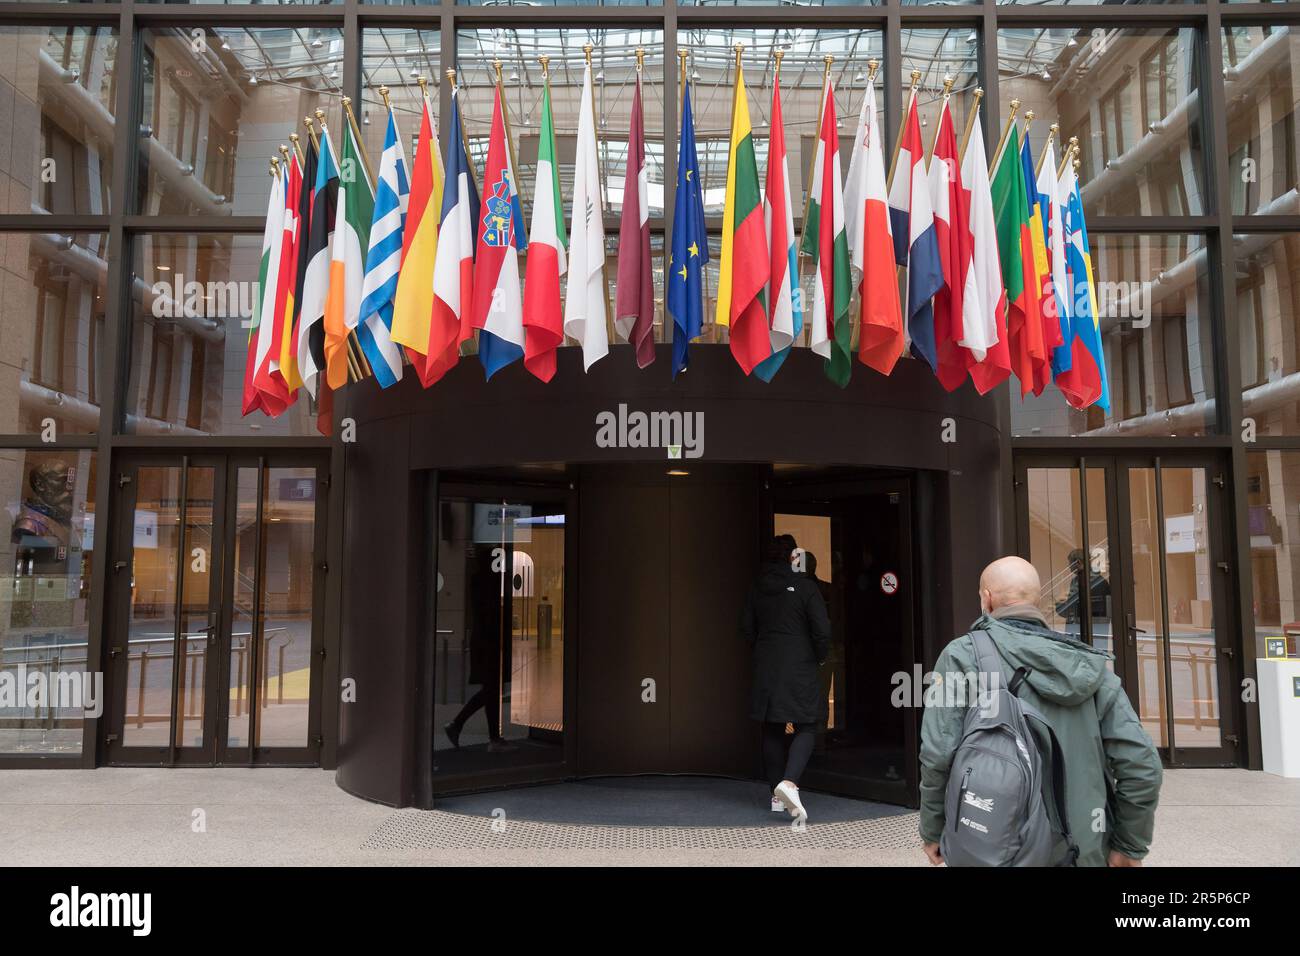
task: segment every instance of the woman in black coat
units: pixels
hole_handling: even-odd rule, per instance
[[[797,546],[791,535],[781,535],[768,546],[758,577],[750,587],[741,617],[740,634],[752,645],[753,675],[751,718],[762,722],[764,770],[773,788],[773,810],[785,809],[798,819],[808,817],[798,795],[798,781],[812,753],[817,727],[827,719],[827,702],[821,691],[819,668],[830,652],[831,630],[825,603],[814,578],[792,568]],[[793,723],[795,731],[787,749],[785,727]]]

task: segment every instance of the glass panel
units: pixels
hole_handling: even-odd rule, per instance
[[[1248,516],[1254,592],[1253,609],[1258,657],[1267,656],[1266,641],[1271,638],[1285,638],[1287,656],[1300,657],[1300,649],[1297,645],[1300,634],[1300,508],[1300,451],[1269,451],[1248,453]]]
[[[149,466],[138,468],[133,526],[131,600],[128,615],[127,672],[122,740],[123,747],[168,747],[173,701],[174,656],[176,639],[177,583],[181,544],[179,504],[181,497],[182,469],[178,466]]]
[[[1004,104],[1017,97],[1022,103],[1021,114],[1034,110],[1031,143],[1037,156],[1051,123],[1059,124],[1062,142],[1079,138],[1081,195],[1089,218],[1111,215],[1199,215],[1209,210],[1205,195],[1197,35],[1194,29],[1018,28],[999,29],[1000,96]]]
[[[413,160],[420,127],[421,93],[416,77],[421,76],[426,80],[436,119],[445,121],[439,123],[439,144],[445,155],[444,125],[449,126],[449,117],[438,117],[439,104],[438,89],[444,79],[439,49],[440,35],[437,29],[420,30],[395,27],[364,29],[362,67],[364,80],[358,120],[367,151],[371,157],[381,157],[386,127],[386,115],[378,88],[388,86],[390,101],[394,108],[408,166]],[[523,132],[512,127],[517,137]]]
[[[146,214],[224,216],[265,214],[271,185],[265,165],[292,131],[302,130],[302,118],[320,107],[331,123],[339,116],[343,51],[342,31],[336,28],[244,27],[168,27],[140,31],[142,49],[140,174],[136,210]]]
[[[685,0],[680,5],[687,6],[692,5],[718,7],[735,7],[755,5],[809,6],[859,6],[876,4],[880,0],[832,0]]]
[[[178,713],[176,746],[181,747],[203,747],[209,625],[217,623],[211,593],[214,548],[220,545],[214,541],[215,469],[211,467],[189,467],[186,477],[185,539],[181,559],[184,563],[181,604],[182,643],[178,681]]]
[[[257,533],[257,509],[259,493],[259,469],[248,467],[237,468],[234,542],[232,620],[229,671],[227,742],[231,748],[247,747],[249,739],[255,600],[258,546]]]
[[[261,747],[305,747],[308,743],[312,656],[316,490],[316,468],[269,467],[267,471],[264,512],[263,617],[261,658],[259,665],[261,707],[259,711],[257,745]]]
[[[20,27],[0,26],[0,143],[0,212],[18,215],[50,213],[57,214],[105,215],[109,214],[113,159],[117,35],[114,28],[73,26]]]
[[[979,32],[968,26],[954,29],[902,29],[901,34],[902,62],[900,73],[905,107],[913,69],[921,71],[917,100],[923,140],[928,150],[932,149],[941,108],[945,76],[952,76],[954,83],[950,104],[957,137],[962,138],[968,110],[973,102],[973,91],[980,86],[978,62]],[[876,93],[883,110],[883,84]],[[847,122],[854,123],[857,115],[856,111],[847,117]],[[851,133],[844,137],[852,147]]]
[[[1202,235],[1102,235],[1090,236],[1104,354],[1110,390],[1110,413],[1095,405],[1082,411],[1071,408],[1057,388],[1049,387],[1041,396],[1012,401],[1012,429],[1016,436],[1063,435],[1092,437],[1201,435],[1215,431],[1214,354],[1207,246]]]
[[[85,711],[104,705],[102,675],[94,675],[87,665],[89,597],[94,548],[96,455],[89,451],[36,451],[6,450],[0,453],[0,495],[11,527],[0,539],[5,567],[11,568],[12,586],[0,590],[0,681],[27,688],[27,679],[40,673],[58,693],[45,699],[28,698],[0,706],[0,753],[80,755]]]
[[[1300,185],[1300,170],[1297,158],[1298,146],[1296,81],[1300,80],[1300,28],[1280,26],[1231,26],[1223,31],[1223,79],[1228,113],[1226,118],[1229,156],[1228,170],[1232,191],[1232,210],[1235,214],[1294,215],[1300,210],[1297,190]]]
[[[1159,747],[1169,746],[1165,675],[1165,641],[1162,612],[1162,589],[1159,544],[1160,524],[1157,507],[1155,472],[1154,468],[1131,468],[1128,473],[1131,519],[1132,551],[1130,561],[1135,606],[1131,611],[1137,630],[1136,637],[1139,717],[1145,729]]]
[[[1240,235],[1233,237],[1236,266],[1236,321],[1240,351],[1244,414],[1258,436],[1300,436],[1300,282],[1300,235]]]
[[[1208,529],[1208,476],[1203,468],[1163,468],[1161,472],[1166,550],[1166,592],[1170,632],[1169,647],[1176,748],[1216,747],[1220,746],[1219,699],[1212,577],[1217,571],[1211,556]]]
[[[108,236],[98,233],[40,233],[0,233],[0,317],[4,328],[0,338],[0,434],[40,434],[50,441],[64,435],[98,432],[101,400],[107,384],[102,375],[101,352],[109,349],[105,339]]]
[[[286,436],[316,434],[314,406],[304,390],[285,413],[273,419],[260,412],[242,417],[243,378],[248,355],[248,327],[257,297],[261,236],[249,234],[213,234],[209,235],[149,235],[137,237],[134,247],[137,279],[133,288],[134,312],[126,425],[127,432],[145,434]]]
[[[565,531],[565,512],[562,504],[443,498],[438,549],[435,718],[439,730],[435,744],[438,771],[445,774],[477,772],[508,766],[553,762],[563,760]]]
[[[550,55],[550,84],[566,225],[570,217],[579,105],[583,82],[584,43],[594,43],[593,62],[598,133],[607,215],[619,214],[626,171],[627,141],[635,83],[635,50],[640,46],[646,52],[642,81],[649,215],[664,214],[663,30],[623,28],[598,30],[460,30],[457,39],[458,80],[463,86],[461,108],[474,168],[481,170],[487,154],[495,81],[494,60],[502,60],[507,117],[515,141],[519,187],[529,216],[535,187],[542,91],[539,55]]]

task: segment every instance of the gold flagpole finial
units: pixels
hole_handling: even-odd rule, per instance
[[[735,61],[738,68],[741,66],[744,47],[744,44],[738,42],[734,44]]]
[[[269,174],[273,177],[278,176],[278,160],[273,156],[270,161]]]
[[[780,73],[785,51],[780,49],[775,49],[773,52],[773,57],[775,61],[774,76],[779,82]]]
[[[878,58],[873,58],[868,61],[868,83],[873,83],[879,68],[880,62]]]
[[[977,116],[980,104],[984,95],[984,91],[982,87],[977,87],[974,91],[974,97],[973,102],[968,113],[966,125],[960,144],[958,154],[960,158],[964,158],[965,151]]]
[[[589,42],[584,44],[582,49],[583,49],[586,64],[589,68],[592,64],[592,53],[594,49],[594,45]]]
[[[286,164],[288,163],[289,155],[289,149],[285,144],[280,144],[278,149]]]
[[[391,110],[390,95],[390,89],[385,85],[381,85],[378,90],[386,110]]]
[[[639,47],[635,50],[636,64],[636,69],[638,73],[642,72],[643,70],[645,54],[645,50],[643,47]]]
[[[325,114],[324,110],[319,108],[314,111],[314,115],[317,123],[323,132],[327,129],[327,125],[325,121]]]
[[[921,70],[913,69],[910,73],[912,84],[912,90],[914,91],[919,87],[922,74]]]
[[[455,86],[456,82],[456,72],[455,68],[449,68],[445,71],[445,75],[451,85]]]
[[[547,55],[542,55],[538,57],[542,70],[542,75],[544,80],[549,79],[549,63],[550,57]]]
[[[955,85],[955,77],[950,74],[944,76],[943,87],[943,95],[945,99],[949,98],[951,95],[953,86]]]
[[[494,59],[492,64],[495,73],[496,81],[496,85],[501,88],[502,84],[502,61],[499,59]]]

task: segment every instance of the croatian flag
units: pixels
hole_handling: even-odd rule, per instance
[[[380,387],[387,388],[401,379],[403,365],[399,351],[391,336],[394,304],[402,255],[403,235],[409,191],[404,151],[393,111],[390,107],[379,171],[362,287],[358,339]]]
[[[913,89],[906,116],[904,131],[889,195],[890,215],[896,263],[908,267],[906,322],[912,353],[926,362],[933,371],[937,365],[937,352],[931,298],[944,285],[936,235],[915,91]]]
[[[429,381],[435,381],[457,361],[458,354],[455,343],[472,338],[472,329],[468,320],[472,298],[474,263],[474,229],[479,217],[479,199],[464,146],[456,89],[452,94],[452,116],[447,145],[446,180],[444,186],[433,278],[434,298],[430,337],[429,361],[440,363]]]

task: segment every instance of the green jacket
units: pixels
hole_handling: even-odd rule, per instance
[[[1082,866],[1104,866],[1111,848],[1134,858],[1143,858],[1149,850],[1162,775],[1159,753],[1136,716],[1118,678],[1107,666],[1111,655],[1053,631],[1038,622],[1017,618],[996,619],[985,614],[971,628],[987,630],[1002,659],[1007,681],[1018,666],[1030,669],[1019,696],[1040,711],[1056,733],[1065,757],[1069,821]],[[944,797],[951,762],[959,744],[966,706],[942,699],[942,684],[928,689],[921,733],[920,832],[925,842],[937,842],[945,825]],[[972,639],[967,634],[951,642],[940,655],[933,671],[943,683],[979,671]]]

